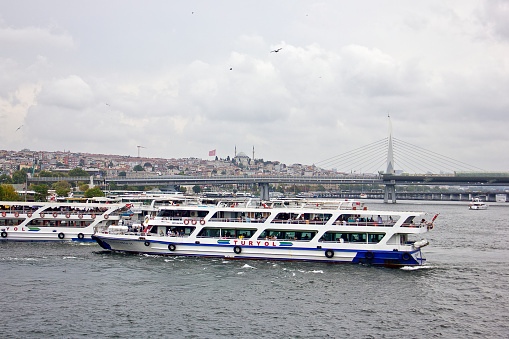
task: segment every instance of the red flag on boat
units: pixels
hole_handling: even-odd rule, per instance
[[[209,156],[215,156],[216,154],[216,150],[215,149],[211,151],[209,151]]]
[[[433,217],[432,222],[434,222],[434,221],[437,217],[439,214],[440,213],[437,214]]]

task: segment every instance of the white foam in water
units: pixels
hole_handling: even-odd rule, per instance
[[[241,268],[249,268],[256,269],[256,268],[247,264],[246,264]]]
[[[434,268],[437,266],[404,266],[399,269],[403,270],[407,270],[411,271],[414,270],[427,269]]]
[[[319,273],[323,274],[323,271],[321,270],[313,270],[315,271],[311,271],[311,273]]]

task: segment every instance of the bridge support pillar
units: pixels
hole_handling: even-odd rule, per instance
[[[394,184],[387,184],[385,185],[384,196],[384,203],[396,203],[396,185]]]
[[[267,183],[259,183],[260,191],[260,199],[263,200],[268,201],[269,199],[269,184]]]

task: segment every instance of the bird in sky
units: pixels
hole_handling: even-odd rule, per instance
[[[19,126],[16,130],[16,131],[20,130],[23,126],[22,124],[21,126]]]
[[[282,50],[282,48],[278,48],[278,49],[273,50],[272,49],[271,54],[272,52],[277,53],[281,50]]]

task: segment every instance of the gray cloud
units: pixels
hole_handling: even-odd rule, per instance
[[[248,154],[255,144],[257,157],[289,163],[313,163],[387,137],[387,114],[391,113],[396,137],[486,169],[503,170],[509,168],[509,159],[499,151],[509,146],[506,139],[509,81],[507,64],[508,46],[505,39],[504,2],[463,1],[449,5],[439,1],[407,4],[398,1],[378,2],[353,3],[295,1],[289,9],[280,3],[197,2],[193,4],[155,1],[148,5],[93,1],[79,2],[79,6],[50,1],[27,13],[20,4],[0,4],[0,42],[4,47],[0,52],[0,142],[8,149],[23,148],[128,154],[136,155],[136,145],[144,145],[147,157],[206,157],[209,149],[216,149],[219,157],[231,156],[235,145]],[[22,133],[13,134],[14,126],[25,124]],[[282,46],[280,53],[269,52]]]

